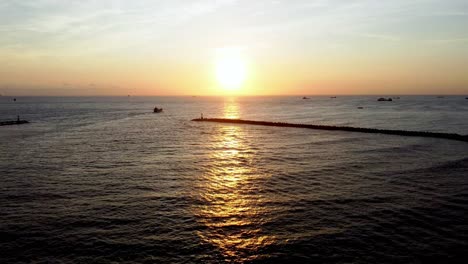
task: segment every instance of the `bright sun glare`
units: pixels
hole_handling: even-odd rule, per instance
[[[225,48],[218,51],[216,62],[216,76],[219,83],[222,87],[224,89],[232,91],[233,90],[237,90],[241,87],[244,82],[246,78],[246,66],[245,62],[242,57],[239,49],[231,48]]]

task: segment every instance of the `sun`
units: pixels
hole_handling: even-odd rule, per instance
[[[230,48],[219,49],[216,59],[216,76],[219,83],[222,88],[230,91],[237,90],[241,88],[246,78],[247,73],[246,64],[238,49]]]

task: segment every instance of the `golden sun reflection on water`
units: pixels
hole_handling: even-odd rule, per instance
[[[209,158],[209,163],[205,166],[206,170],[197,185],[199,199],[203,202],[194,208],[194,213],[197,217],[199,222],[207,227],[197,233],[202,240],[217,247],[226,258],[234,258],[240,262],[257,258],[259,249],[273,243],[275,238],[263,232],[261,225],[268,220],[268,213],[263,205],[267,201],[259,192],[258,180],[269,176],[262,173],[256,168],[254,160],[255,152],[251,147],[241,126],[220,126],[210,141],[212,152]]]
[[[240,118],[240,111],[238,103],[237,103],[235,98],[227,98],[225,102],[224,101],[223,117],[226,118],[231,119],[235,119]]]

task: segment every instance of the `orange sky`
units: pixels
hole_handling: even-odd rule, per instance
[[[127,2],[112,2],[59,4],[54,1],[45,0],[34,4],[9,2],[0,6],[0,29],[2,36],[0,43],[0,94],[15,95],[219,95],[227,94],[248,95],[359,94],[468,94],[468,14],[468,5],[462,1],[429,1],[423,2],[393,1],[389,3],[362,1],[258,1],[252,2],[231,0],[182,2],[172,1],[131,3]],[[238,90],[227,92],[216,79],[217,50],[234,46],[240,51],[247,73],[245,81]]]

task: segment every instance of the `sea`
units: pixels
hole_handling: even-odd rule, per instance
[[[316,124],[468,134],[468,100],[463,96],[432,96],[401,96],[390,102],[377,102],[378,96],[312,96],[308,99],[297,96],[247,97],[204,97],[200,96],[160,97],[16,97],[0,96],[0,120],[21,118],[31,122],[27,124],[0,127],[0,263],[466,263],[468,259],[468,143],[453,140],[351,132],[199,122],[190,121],[201,116]],[[155,106],[164,108],[163,113],[152,113]]]

